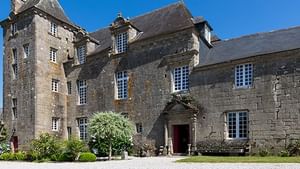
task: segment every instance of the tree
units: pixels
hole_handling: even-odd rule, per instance
[[[125,118],[121,115],[113,112],[99,112],[101,113],[96,113],[91,119],[89,125],[89,132],[93,139],[94,144],[100,145],[108,147],[108,152],[109,160],[111,160],[112,153],[112,149],[113,147],[117,147],[120,149],[125,149],[128,144],[128,142],[131,142],[132,137],[134,133],[134,128],[132,124],[129,120]]]

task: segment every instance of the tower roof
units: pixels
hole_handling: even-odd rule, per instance
[[[68,24],[73,25],[74,25],[66,15],[63,9],[60,4],[57,0],[27,0],[23,6],[16,12],[19,13],[20,13],[25,11],[29,9],[34,7],[41,10],[54,17]]]

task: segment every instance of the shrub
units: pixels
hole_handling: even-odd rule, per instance
[[[285,150],[281,150],[283,151],[280,151],[278,155],[281,157],[288,157],[289,156],[289,152]]]
[[[82,162],[95,162],[96,160],[96,155],[92,153],[81,153],[79,157],[79,161]]]
[[[60,141],[55,137],[51,135],[46,133],[47,134],[41,134],[39,138],[32,141],[31,146],[31,154],[33,158],[31,159],[36,160],[42,160],[51,159],[56,156],[56,157],[60,155],[62,152],[62,145]]]
[[[14,160],[21,161],[25,161],[26,159],[26,153],[24,152],[18,152],[14,154]]]
[[[88,149],[84,142],[83,142],[77,138],[73,137],[66,141],[65,142],[64,152],[60,155],[59,160],[60,161],[75,161],[78,156],[80,152],[87,152],[88,150]]]
[[[300,154],[300,140],[295,141],[297,142],[293,142],[288,145],[287,150],[290,156],[299,156]]]
[[[4,154],[0,155],[0,160],[9,161],[15,160],[14,159],[14,154],[10,153],[2,153]]]
[[[39,154],[38,153],[34,151],[29,151],[31,152],[27,152],[26,155],[26,160],[29,161],[34,161],[41,160],[39,158]]]
[[[155,141],[150,139],[147,139],[146,137],[139,135],[137,135],[133,137],[133,153],[140,157],[153,156],[155,155],[156,148],[155,145]]]
[[[270,155],[270,152],[266,149],[262,150],[260,150],[258,154],[260,155],[258,156],[265,157]]]

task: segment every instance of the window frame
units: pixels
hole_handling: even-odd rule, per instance
[[[18,31],[17,28],[17,22],[13,23],[11,25],[11,35],[14,36],[17,32]]]
[[[59,84],[61,82],[57,79],[52,79],[51,84],[51,91],[54,92],[59,92]]]
[[[143,127],[142,123],[138,123],[134,124],[136,125],[136,133],[138,134],[142,134],[143,132]]]
[[[176,67],[172,69],[171,74],[172,80],[171,78],[172,88],[172,92],[174,93],[178,92],[187,91],[189,90],[189,74],[190,72],[189,65],[183,65],[185,66]],[[179,73],[178,77],[176,77],[176,73],[178,72]],[[178,89],[177,87],[178,85]],[[178,78],[180,79],[177,79]],[[177,84],[178,83],[180,84]]]
[[[84,117],[82,118],[78,118],[77,121],[78,121],[79,135],[80,140],[85,141],[89,140],[88,139],[88,132],[87,128],[88,122],[88,118]]]
[[[86,62],[86,58],[87,52],[86,52],[87,50],[87,46],[86,45],[82,45],[76,48],[77,52],[78,65],[79,64],[84,64]]]
[[[240,89],[247,88],[251,88],[253,85],[253,80],[254,67],[253,63],[245,63],[243,64],[239,64],[235,66],[234,71],[234,75],[235,79],[234,84],[235,88]]]
[[[28,58],[30,56],[30,52],[29,43],[28,44],[24,44],[23,47],[23,49],[24,59]]]
[[[211,31],[209,27],[205,24],[204,29],[204,37],[209,44],[211,44]]]
[[[127,31],[125,32],[123,32],[116,34],[115,39],[115,50],[116,54],[124,53],[127,52],[128,48],[128,43],[129,35]]]
[[[241,110],[243,111],[234,111],[226,112],[225,116],[226,120],[225,119],[226,133],[226,139],[229,140],[245,140],[249,139],[249,112],[247,111]],[[230,122],[230,115],[235,115],[235,121]],[[242,135],[244,135],[243,134],[247,136],[244,136],[244,137],[240,135],[241,133],[241,126],[243,126],[244,127]],[[246,120],[242,120],[244,121],[241,125],[241,121],[240,117],[246,117]],[[235,125],[234,128],[233,128],[229,126]],[[230,129],[231,131],[232,129],[232,137],[231,134]],[[245,116],[240,115],[242,114],[245,114]],[[235,137],[234,135],[235,133]]]
[[[57,132],[58,132],[60,128],[60,124],[59,126],[60,122],[60,118],[56,117],[52,117],[52,131]]]
[[[87,103],[87,81],[85,80],[78,80],[77,83],[78,100],[78,105],[86,105]]]
[[[50,61],[50,62],[55,63],[57,63],[57,54],[58,50],[54,48],[51,47],[50,50],[49,54],[50,58],[49,57]]]
[[[128,71],[124,70],[126,71],[120,71],[115,73],[116,84],[116,88],[115,90],[116,94],[114,95],[116,95],[116,99],[119,100],[124,100],[128,99],[128,84],[129,80]]]
[[[18,111],[17,107],[18,103],[17,98],[12,98],[11,102],[12,100],[12,107],[11,105],[12,113],[12,120],[17,120],[18,118],[18,113],[17,109]]]
[[[12,62],[11,66],[12,66],[13,79],[17,79],[18,77],[18,73],[19,69],[18,64],[18,50],[15,48],[13,48],[12,51]]]
[[[67,94],[70,95],[72,94],[72,83],[73,82],[69,81],[67,83]]]
[[[56,37],[58,32],[58,25],[56,23],[52,22],[50,24],[50,33],[51,35]]]

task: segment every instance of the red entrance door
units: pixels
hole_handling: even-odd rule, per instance
[[[173,147],[174,153],[187,153],[188,146],[189,142],[189,125],[174,125],[173,128]]]
[[[17,151],[18,149],[18,136],[13,136],[11,139],[11,143],[12,141],[14,151]]]

